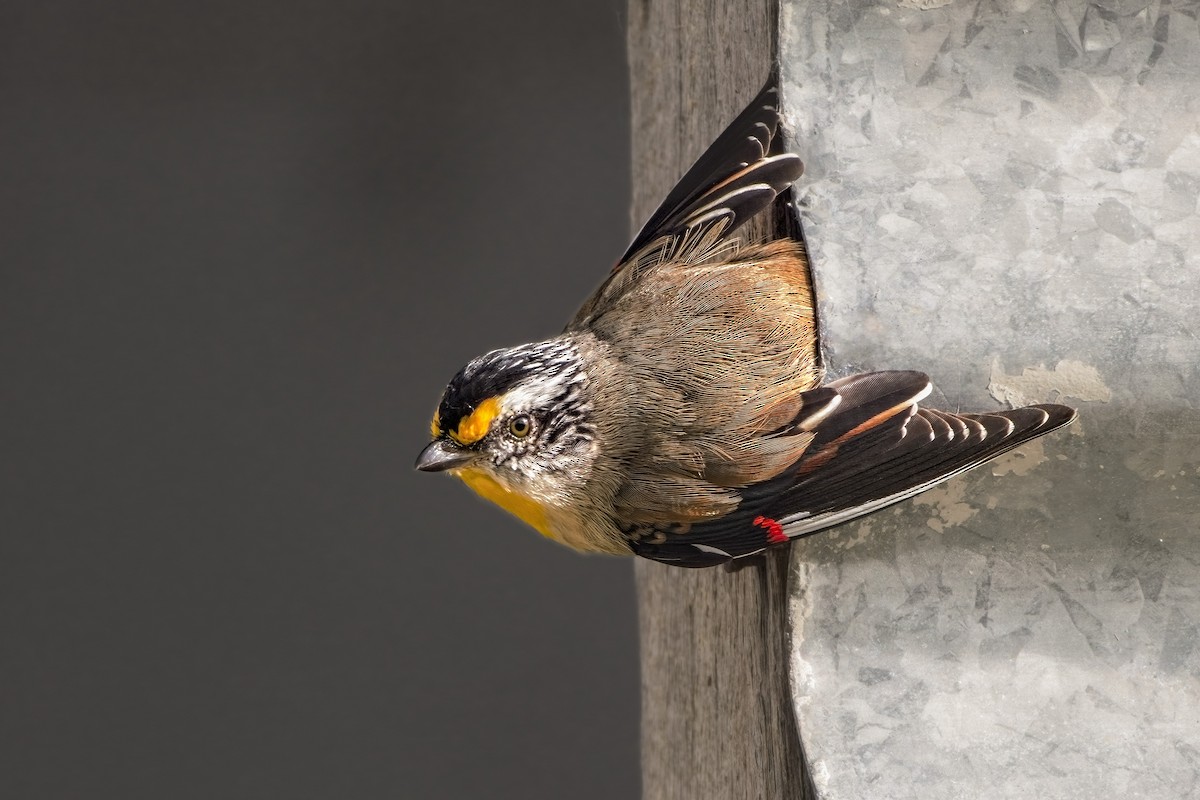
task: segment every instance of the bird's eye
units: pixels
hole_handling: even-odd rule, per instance
[[[521,414],[512,418],[509,422],[508,429],[511,435],[517,438],[525,438],[532,430],[533,424],[531,418],[525,414]]]

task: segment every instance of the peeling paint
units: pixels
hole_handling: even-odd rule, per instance
[[[934,516],[929,518],[927,523],[930,528],[940,533],[948,527],[962,524],[977,513],[978,509],[965,502],[967,483],[961,479],[954,479],[935,487],[916,497],[915,502],[919,505],[934,505]]]
[[[1011,474],[1021,476],[1028,475],[1039,465],[1049,460],[1045,453],[1044,440],[1036,439],[998,458],[992,462],[992,475],[999,476]]]
[[[1096,367],[1078,361],[1061,360],[1053,370],[1042,366],[1024,368],[1020,374],[1006,374],[998,357],[993,360],[988,390],[995,399],[1012,407],[1016,407],[1054,400],[1063,401],[1069,398],[1084,401],[1110,402],[1112,392],[1102,379]]]
[[[868,519],[855,524],[838,529],[833,529],[830,533],[830,537],[839,549],[848,550],[864,542],[868,542],[872,540],[874,533],[872,521]]]

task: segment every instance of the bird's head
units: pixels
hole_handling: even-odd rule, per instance
[[[416,468],[425,471],[447,471],[460,478],[481,496],[503,507],[549,537],[551,509],[569,507],[588,478],[596,453],[595,427],[590,423],[589,381],[577,351],[569,340],[561,338],[489,352],[465,365],[448,384],[431,424],[432,441],[417,458]]]

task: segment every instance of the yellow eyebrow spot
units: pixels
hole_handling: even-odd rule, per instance
[[[464,445],[474,444],[486,435],[492,422],[500,411],[500,398],[495,396],[481,402],[469,416],[462,419],[459,424],[456,431],[451,432],[450,436],[458,443]]]
[[[442,435],[442,430],[440,424],[440,409],[437,409],[431,422],[431,437],[436,439]]]

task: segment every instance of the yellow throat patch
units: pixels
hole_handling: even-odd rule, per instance
[[[542,505],[505,487],[489,474],[477,468],[467,468],[453,471],[469,487],[486,500],[494,503],[523,521],[548,538],[555,539],[549,528],[549,521]]]

